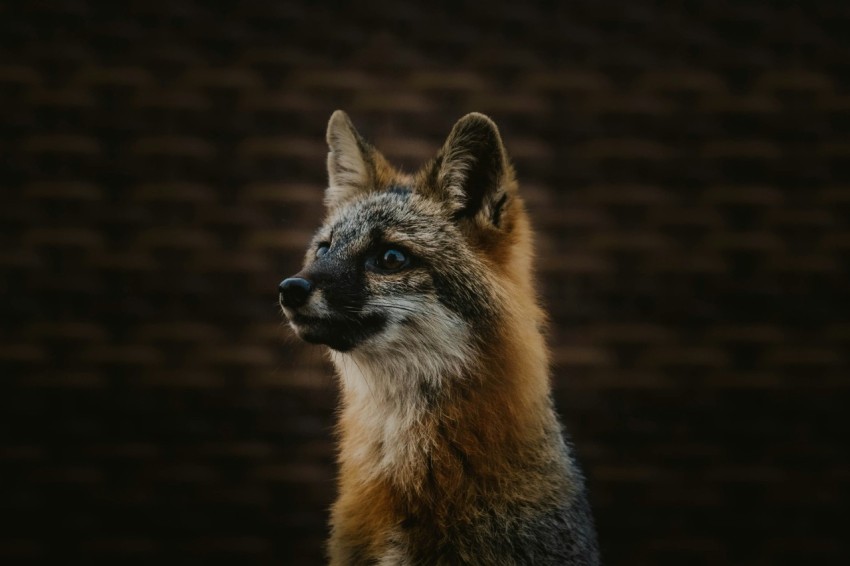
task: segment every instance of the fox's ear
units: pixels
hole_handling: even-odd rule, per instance
[[[437,157],[431,165],[426,184],[435,197],[448,204],[457,219],[470,219],[481,225],[498,228],[502,226],[502,212],[515,188],[512,171],[497,126],[489,117],[479,113],[470,113],[459,120],[453,128]]]
[[[374,185],[375,160],[377,153],[360,135],[345,112],[337,109],[330,118],[327,129],[326,138],[329,149],[327,160],[329,183],[325,197],[325,205],[332,208],[356,196],[370,191]]]

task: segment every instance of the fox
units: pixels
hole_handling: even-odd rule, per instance
[[[597,538],[583,475],[555,411],[551,391],[545,317],[533,282],[533,231],[497,124],[481,113],[471,113],[458,120],[435,157],[413,175],[397,169],[358,133],[345,111],[337,110],[330,118],[326,132],[328,185],[324,195],[326,218],[309,245],[301,271],[279,283],[279,303],[292,331],[303,341],[326,346],[341,388],[338,418],[338,494],[330,514],[330,536],[327,549],[330,566],[371,565],[553,565],[590,566],[600,564]]]

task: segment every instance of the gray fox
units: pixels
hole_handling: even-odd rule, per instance
[[[342,404],[339,420],[339,496],[331,511],[330,565],[598,565],[596,534],[581,473],[553,409],[549,381],[548,354],[542,332],[545,322],[532,279],[532,231],[499,131],[490,118],[474,112],[458,120],[437,156],[413,176],[398,171],[358,134],[345,112],[335,111],[327,129],[329,186],[325,195],[328,214],[307,252],[302,271],[279,284],[280,303],[294,333],[307,342],[327,345],[341,382]]]

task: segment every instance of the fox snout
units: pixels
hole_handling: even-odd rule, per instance
[[[386,317],[380,313],[362,313],[365,291],[364,283],[343,270],[331,271],[324,267],[318,268],[314,266],[282,281],[279,285],[279,301],[290,324],[298,337],[310,343],[326,345],[337,351],[347,351],[360,344],[368,338],[381,332],[386,324]]]
[[[279,285],[279,293],[280,301],[283,306],[294,309],[301,307],[306,303],[314,287],[313,283],[304,277],[294,276],[284,279]]]

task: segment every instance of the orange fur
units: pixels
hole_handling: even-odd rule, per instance
[[[509,240],[493,238],[487,241],[485,251],[495,267],[492,286],[500,289],[505,305],[510,305],[496,338],[481,355],[481,363],[473,373],[455,385],[440,415],[429,415],[409,436],[433,440],[428,468],[390,479],[375,478],[369,459],[354,459],[349,456],[368,443],[359,425],[360,415],[344,408],[339,427],[341,450],[340,500],[335,507],[333,521],[336,529],[345,537],[373,549],[385,546],[388,534],[411,516],[427,517],[431,532],[421,534],[437,539],[449,526],[474,521],[483,501],[492,508],[519,502],[537,503],[553,489],[569,491],[570,485],[554,485],[544,477],[528,477],[526,470],[516,464],[526,464],[528,448],[538,446],[546,418],[551,418],[548,402],[548,355],[540,329],[543,319],[530,279],[526,275],[531,259],[531,231],[521,202],[516,198],[511,207],[512,222],[515,228]],[[458,453],[464,453],[463,461],[456,458]],[[440,423],[452,423],[450,429]]]
[[[473,113],[458,121],[435,159],[414,176],[402,175],[360,137],[345,114],[337,110],[328,124],[329,159],[328,218],[308,251],[298,288],[313,295],[287,295],[294,327],[306,339],[330,345],[344,393],[338,427],[340,450],[339,497],[332,510],[331,564],[565,564],[586,566],[598,564],[595,537],[581,479],[551,405],[544,317],[532,281],[532,229],[497,128],[489,118]],[[379,262],[388,253],[413,258],[394,270]]]

